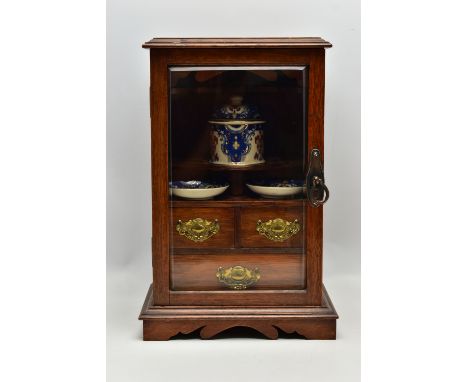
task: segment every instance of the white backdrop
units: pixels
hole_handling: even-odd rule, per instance
[[[348,183],[359,160],[354,150],[357,121],[358,86],[357,3],[312,0],[301,7],[298,1],[254,3],[217,1],[210,5],[199,1],[184,13],[180,4],[109,3],[108,191],[109,269],[107,276],[108,381],[238,381],[242,377],[257,381],[358,382],[360,349],[358,239],[357,204],[338,215],[345,206],[357,202],[358,183]],[[179,340],[144,344],[136,317],[151,275],[147,239],[147,171],[141,167],[147,165],[147,106],[140,90],[146,88],[147,59],[137,45],[155,34],[168,35],[306,35],[321,34],[336,44],[328,53],[327,112],[327,179],[335,186],[334,197],[325,209],[327,218],[325,283],[340,314],[337,341],[264,340],[256,339]],[[363,174],[362,213],[363,247],[363,382],[392,382],[396,380],[467,381],[466,346],[468,339],[466,292],[467,247],[466,228],[468,181],[466,175],[466,90],[468,86],[468,54],[463,37],[467,35],[467,2],[448,0],[442,8],[438,2],[363,0],[362,39],[363,86],[362,149]],[[8,349],[8,359],[0,369],[0,380],[19,380],[78,381],[104,380],[103,357],[104,229],[104,139],[105,3],[94,0],[75,2],[27,0],[1,3],[0,41],[5,52],[0,73],[1,129],[0,167],[3,176],[0,220],[2,265],[1,300],[10,311],[23,312],[27,296],[28,314],[3,314],[2,349]],[[434,204],[437,192],[427,184],[437,174],[442,174],[450,189],[442,204]],[[398,175],[406,191],[404,198],[395,198],[387,180],[396,167],[406,169]],[[433,54],[436,45],[449,54]],[[446,307],[457,315],[439,314]],[[433,160],[435,152],[444,154],[442,160]],[[397,295],[399,316],[393,308]]]
[[[142,43],[154,37],[192,37],[319,36],[331,42],[334,47],[326,51],[325,156],[325,174],[331,197],[325,208],[324,281],[341,316],[338,322],[338,337],[354,332],[353,352],[348,369],[335,369],[335,376],[346,375],[348,381],[358,381],[359,337],[360,210],[360,8],[358,0],[328,0],[250,1],[242,0],[225,2],[202,0],[195,1],[109,0],[107,14],[107,240],[109,332],[109,359],[111,371],[119,368],[125,338],[133,338],[135,349],[139,349],[140,323],[135,320],[151,277],[150,243],[151,235],[150,150],[150,127],[148,94],[149,80],[149,51],[141,48]],[[131,331],[130,337],[120,336],[113,330]],[[325,364],[321,362],[324,369],[321,381],[327,380]],[[116,314],[126,318],[117,324]],[[114,371],[114,377],[122,372]]]

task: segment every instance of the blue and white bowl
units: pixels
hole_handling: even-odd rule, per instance
[[[177,196],[182,198],[191,199],[203,200],[212,198],[223,193],[230,185],[226,182],[208,182],[196,180],[190,180],[188,181],[173,181],[169,182],[169,190],[171,195]]]
[[[295,179],[281,180],[268,179],[264,180],[257,180],[251,181],[246,184],[249,189],[258,194],[264,197],[269,198],[275,198],[290,197],[298,195],[304,193],[305,189],[305,184],[304,180],[293,180]]]

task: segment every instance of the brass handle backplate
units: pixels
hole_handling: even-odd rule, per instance
[[[226,284],[229,288],[237,290],[241,290],[245,289],[250,286],[254,285],[260,278],[260,272],[258,268],[253,269],[249,269],[245,267],[237,265],[232,267],[228,268],[219,267],[216,273],[216,277],[218,278],[219,282]]]
[[[201,218],[196,218],[183,222],[182,220],[178,220],[176,228],[177,232],[182,235],[195,242],[201,242],[206,240],[218,233],[220,229],[220,225],[217,219],[213,221],[206,220]]]
[[[297,219],[291,222],[280,218],[275,218],[277,219],[270,220],[266,222],[262,222],[262,220],[258,220],[256,230],[262,235],[266,237],[270,240],[280,242],[284,241],[288,239],[299,232],[301,227]]]

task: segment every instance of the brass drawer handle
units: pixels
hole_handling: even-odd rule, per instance
[[[229,288],[237,290],[241,290],[245,289],[250,286],[254,285],[260,278],[260,272],[258,268],[252,269],[254,270],[238,265],[226,269],[222,267],[219,267],[216,273],[216,277],[218,278],[219,282],[226,284]]]
[[[183,222],[182,220],[178,220],[176,228],[177,232],[182,235],[195,242],[201,242],[206,240],[218,233],[220,229],[220,225],[217,219],[213,221],[206,220],[201,218],[196,218]]]
[[[284,241],[288,239],[299,232],[301,227],[297,219],[292,222],[278,218],[265,222],[262,222],[262,220],[258,220],[256,230],[262,235],[266,237],[270,240],[280,242]]]

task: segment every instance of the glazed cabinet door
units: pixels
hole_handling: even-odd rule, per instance
[[[305,180],[310,150],[315,147],[323,150],[323,49],[305,50],[273,49],[261,51],[237,50],[237,58],[230,52],[214,49],[196,50],[152,49],[152,71],[153,237],[153,258],[155,303],[161,305],[320,305],[321,283],[322,210],[309,205],[305,192]]]

